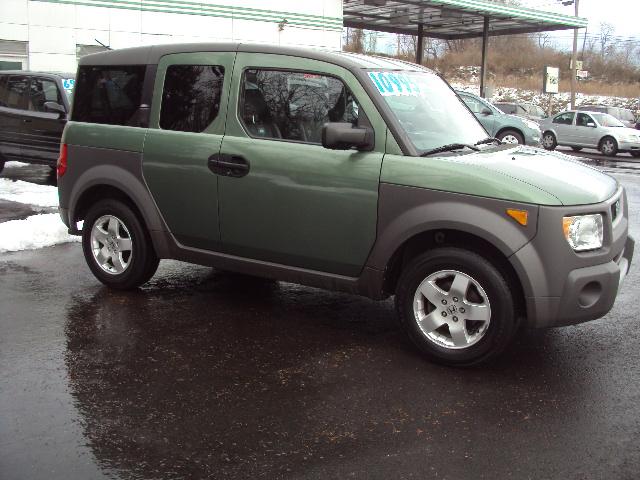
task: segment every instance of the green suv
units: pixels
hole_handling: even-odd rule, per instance
[[[132,289],[153,277],[160,259],[171,258],[237,272],[384,299],[394,295],[400,320],[414,344],[432,359],[452,366],[479,363],[503,351],[520,325],[543,327],[573,324],[601,317],[611,309],[632,257],[634,242],[628,235],[628,209],[624,190],[613,178],[560,155],[525,146],[503,144],[490,137],[453,90],[435,73],[414,64],[353,54],[231,43],[167,45],[111,51],[82,57],[78,70],[71,119],[65,127],[58,166],[61,217],[72,234],[81,235],[85,259],[98,280],[115,289]]]

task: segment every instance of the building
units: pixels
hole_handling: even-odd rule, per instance
[[[157,0],[0,0],[0,69],[14,69],[56,71],[75,71],[80,56],[102,50],[107,46],[114,49],[151,44],[214,41],[234,41],[335,48],[340,48],[342,25],[342,0],[321,0],[305,1],[283,0]]]

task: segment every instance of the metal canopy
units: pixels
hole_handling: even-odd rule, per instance
[[[555,13],[501,4],[487,0],[343,0],[343,22],[345,27],[350,27],[401,34],[419,35],[421,29],[424,36],[448,40],[478,37],[484,36],[485,17],[489,19],[488,36],[528,33],[587,27],[587,19]]]

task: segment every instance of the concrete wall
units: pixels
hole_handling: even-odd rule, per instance
[[[76,45],[97,45],[97,40],[114,48],[120,48],[151,44],[214,41],[236,41],[340,48],[342,17],[342,0],[190,0],[129,0],[125,2],[117,0],[0,0],[0,40],[28,41],[28,69],[36,70],[76,71]]]

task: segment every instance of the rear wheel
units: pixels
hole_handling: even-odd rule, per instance
[[[496,137],[502,142],[508,144],[524,144],[523,136],[519,133],[513,130],[506,130],[502,132]]]
[[[155,272],[158,266],[159,260],[155,253],[148,234],[144,226],[134,211],[127,204],[111,198],[98,202],[90,208],[85,218],[82,237],[82,244],[85,258],[93,274],[103,283],[112,288],[125,290],[135,288],[149,280]]]
[[[573,151],[578,152],[582,150],[584,148],[582,147],[578,147],[572,146],[574,147],[571,147]]]
[[[601,141],[599,147],[600,152],[604,155],[613,157],[617,155],[618,149],[618,145],[616,140],[612,137],[604,137]]]
[[[512,294],[503,274],[490,262],[476,253],[455,247],[442,247],[423,254],[412,260],[401,274],[396,291],[396,306],[400,321],[414,344],[431,359],[437,362],[454,366],[468,366],[486,361],[502,352],[512,339],[516,331],[515,310]]]
[[[542,139],[542,144],[545,149],[549,150],[553,150],[556,148],[557,144],[557,140],[555,136],[552,132],[545,132]]]

